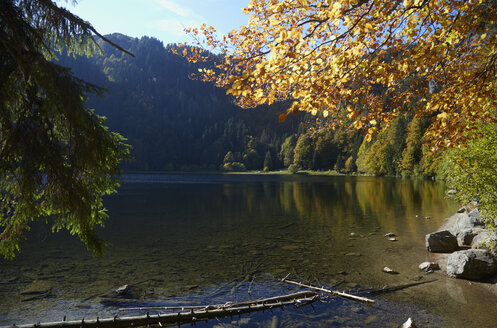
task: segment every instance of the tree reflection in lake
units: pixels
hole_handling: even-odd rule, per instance
[[[251,297],[264,297],[288,290],[275,280],[291,272],[294,277],[313,280],[326,285],[340,283],[340,288],[347,289],[362,286],[380,287],[408,283],[426,278],[419,273],[417,265],[430,257],[424,248],[423,235],[437,229],[456,207],[444,197],[443,185],[430,181],[364,177],[193,175],[135,175],[128,178],[136,182],[124,185],[116,195],[105,200],[111,215],[101,235],[112,244],[103,258],[92,258],[75,239],[63,233],[51,235],[42,226],[34,226],[30,238],[22,245],[23,253],[13,262],[0,262],[0,324],[44,321],[61,317],[68,312],[72,318],[111,315],[115,309],[104,307],[94,297],[126,283],[139,284],[145,298],[171,303],[188,300],[202,303],[223,302],[227,300],[246,299],[249,284],[252,291]],[[436,275],[442,281],[382,296],[391,301],[412,304],[439,314],[447,320],[460,314],[441,306],[439,296],[447,293],[444,277]],[[20,292],[41,279],[50,285],[51,297],[25,303]],[[350,315],[356,322],[378,314],[379,309],[370,309],[364,312],[364,318],[356,313]],[[326,322],[334,321],[329,309],[315,315]],[[493,303],[481,293],[475,298],[484,300],[480,313]],[[399,271],[400,275],[388,275],[382,272],[384,265]],[[398,242],[388,241],[383,235],[388,232],[397,233]],[[287,320],[297,323],[307,320],[295,314]],[[469,317],[486,322],[483,315],[468,313]],[[406,319],[399,307],[396,320]],[[350,304],[341,301],[332,307]],[[471,297],[465,285],[461,290]],[[434,218],[426,221],[425,216]]]

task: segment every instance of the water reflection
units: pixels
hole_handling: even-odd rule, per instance
[[[64,234],[48,235],[46,227],[34,225],[29,240],[22,245],[24,251],[13,263],[0,261],[0,324],[44,321],[68,312],[74,317],[111,314],[113,310],[102,306],[95,297],[125,283],[139,284],[143,290],[143,297],[170,302],[188,299],[204,303],[247,297],[247,285],[251,282],[261,298],[273,294],[280,288],[276,279],[290,273],[297,277],[308,278],[326,284],[341,283],[342,288],[352,288],[357,285],[379,287],[409,282],[419,275],[417,265],[428,257],[423,245],[423,235],[438,228],[455,207],[443,197],[443,187],[435,182],[363,177],[205,176],[190,175],[164,176],[146,175],[146,183],[136,174],[132,183],[123,186],[118,194],[105,200],[111,217],[101,235],[113,244],[102,258],[91,258],[76,239]],[[21,292],[37,281],[46,281],[51,287],[52,297],[24,302]],[[388,265],[402,274],[394,276],[385,275],[380,269]],[[387,232],[397,233],[399,241],[394,243],[382,236]],[[413,294],[396,294],[395,302],[408,300]],[[417,305],[432,304],[425,300],[417,300]],[[378,314],[364,312],[364,319]],[[432,216],[432,220],[424,220],[423,216]],[[446,293],[446,283],[441,290]]]

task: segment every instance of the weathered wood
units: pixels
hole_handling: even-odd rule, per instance
[[[291,305],[312,303],[318,298],[318,294],[314,291],[304,291],[296,293],[269,298],[232,304],[227,303],[223,305],[215,306],[208,305],[202,308],[192,307],[184,310],[180,310],[176,313],[158,314],[151,315],[149,314],[139,316],[121,317],[115,316],[114,318],[66,321],[29,324],[6,326],[0,328],[105,328],[114,328],[135,327],[151,325],[174,325],[230,316],[270,309]],[[178,308],[158,307],[156,308],[140,308],[136,310],[169,310]]]
[[[375,301],[371,299],[354,295],[352,295],[347,293],[335,291],[323,288],[305,284],[299,282],[293,281],[286,279],[288,276],[280,280],[283,282],[315,290],[320,291],[344,298],[350,299],[355,301],[371,303],[375,303]]]
[[[317,293],[314,291],[303,291],[294,293],[267,298],[256,300],[233,303],[229,302],[222,304],[197,306],[199,305],[191,306],[160,307],[146,307],[124,308],[118,310],[119,312],[126,311],[159,311],[161,310],[178,311],[188,310],[195,309],[193,310],[220,308],[220,309],[234,307],[240,307],[250,305],[264,304],[268,304],[285,301],[291,301],[311,298],[317,296]]]

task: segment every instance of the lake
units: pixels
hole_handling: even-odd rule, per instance
[[[377,301],[371,306],[335,297],[300,309],[288,308],[196,324],[203,327],[397,327],[411,316],[419,327],[494,327],[497,303],[494,295],[481,286],[446,277],[440,273],[427,274],[419,271],[418,264],[434,258],[424,247],[424,234],[435,231],[458,207],[444,196],[444,185],[434,181],[371,177],[291,176],[268,175],[128,174],[118,193],[104,200],[110,216],[100,235],[111,244],[102,258],[93,258],[77,239],[62,232],[52,235],[49,228],[41,224],[34,224],[27,240],[21,244],[22,253],[12,261],[0,260],[0,325],[55,321],[114,316],[118,309],[132,304],[103,304],[101,296],[125,284],[133,284],[138,291],[141,305],[180,305],[215,304],[274,296],[300,290],[278,280],[289,274],[292,279],[351,292],[421,282],[427,283],[395,291],[365,295]],[[397,241],[391,241],[383,235],[390,232],[397,234]],[[386,266],[400,273],[395,275],[381,272]]]

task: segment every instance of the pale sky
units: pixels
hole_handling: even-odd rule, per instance
[[[71,1],[57,0],[59,6],[65,7],[73,13],[88,21],[102,34],[107,34],[118,32],[132,37],[151,36],[161,40],[165,44],[172,43],[191,42],[190,38],[183,31],[183,27],[197,27],[204,23],[211,25],[222,35],[246,23],[248,16],[244,15],[241,10],[248,4],[249,0],[79,0],[74,7]]]

